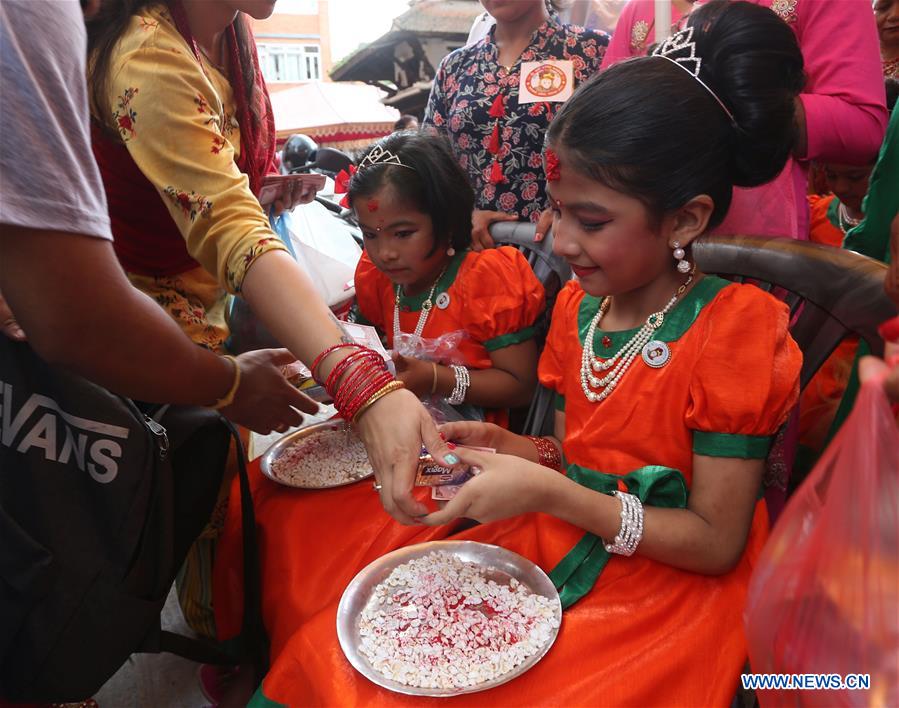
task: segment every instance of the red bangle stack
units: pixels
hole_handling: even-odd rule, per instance
[[[561,455],[555,444],[549,439],[541,437],[531,436],[526,436],[529,440],[533,442],[538,451],[538,464],[557,471],[561,471],[562,461]]]
[[[341,417],[352,422],[375,396],[379,396],[385,387],[393,384],[395,380],[388,370],[383,358],[374,350],[355,344],[339,344],[328,348],[316,358],[311,369],[314,373],[326,356],[338,349],[351,346],[356,350],[337,363],[327,377],[323,385],[330,396]]]

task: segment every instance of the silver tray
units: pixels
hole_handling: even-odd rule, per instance
[[[260,469],[265,476],[279,484],[290,487],[306,489],[326,489],[345,486],[371,477],[375,474],[373,470],[364,475],[335,484],[321,486],[298,484],[291,483],[276,476],[273,471],[273,463],[288,448],[301,439],[318,434],[323,431],[338,430],[344,429],[345,422],[341,421],[324,421],[300,429],[281,438],[271,445],[261,457],[260,462]]]
[[[550,649],[558,634],[559,626],[542,649],[513,670],[490,681],[472,686],[452,689],[413,687],[388,679],[374,669],[359,649],[361,642],[358,621],[375,587],[387,578],[397,566],[435,551],[448,552],[462,560],[493,568],[497,571],[487,577],[499,582],[503,579],[515,578],[532,592],[554,600],[556,617],[561,624],[562,609],[558,593],[547,575],[536,564],[513,552],[495,545],[471,541],[434,541],[398,549],[383,556],[360,571],[347,587],[342,596],[337,610],[337,632],[340,645],[346,657],[356,670],[375,684],[398,693],[420,696],[446,697],[487,690],[512,680],[534,666]]]

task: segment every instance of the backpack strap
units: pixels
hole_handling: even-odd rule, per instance
[[[246,657],[253,665],[257,684],[261,682],[269,667],[269,642],[262,619],[261,604],[261,577],[255,517],[244,448],[238,432],[231,422],[220,416],[221,421],[228,430],[234,441],[237,454],[241,507],[244,578],[244,606],[241,633],[239,638],[240,654],[236,655],[220,644],[163,630],[159,634],[158,647],[150,651],[163,651],[175,654],[196,662],[223,665],[233,664]]]

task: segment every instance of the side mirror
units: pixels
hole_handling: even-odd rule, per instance
[[[342,170],[347,170],[352,163],[352,159],[345,153],[337,149],[326,147],[320,147],[316,152],[314,161],[309,164],[310,167],[332,175],[335,175]]]

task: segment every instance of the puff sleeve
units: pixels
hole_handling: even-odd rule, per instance
[[[384,300],[385,286],[389,292],[390,284],[386,276],[378,270],[364,251],[355,270],[354,282],[356,294],[356,303],[357,321],[362,324],[366,324],[374,326],[383,332],[385,331],[385,319]]]
[[[797,402],[802,354],[788,331],[789,311],[786,305],[751,285],[732,285],[721,291],[705,320],[689,390],[689,398],[685,418],[686,426],[693,430],[693,453],[709,456],[760,459],[766,457],[773,437]]]
[[[463,281],[463,298],[467,305],[463,322],[465,330],[489,352],[523,342],[534,337],[535,333],[534,323],[545,308],[545,296],[544,289],[521,252],[508,246],[482,251]]]
[[[188,253],[232,293],[240,292],[244,276],[256,259],[270,250],[285,250],[283,243],[275,237],[245,175],[237,167],[234,159],[240,143],[239,129],[228,114],[233,98],[220,93],[168,24],[135,16],[126,36],[124,51],[113,59],[106,115],[100,116],[101,121],[115,127],[135,164],[155,187],[186,242]],[[139,38],[137,46],[126,46]]]
[[[566,356],[567,349],[575,340],[577,328],[577,313],[581,299],[577,296],[582,292],[579,284],[575,281],[569,281],[558,294],[552,315],[550,327],[538,367],[538,378],[541,385],[556,392],[555,405],[557,410],[564,411],[565,407],[564,403],[565,361],[570,361],[570,357]]]

